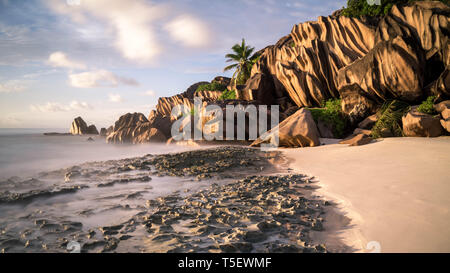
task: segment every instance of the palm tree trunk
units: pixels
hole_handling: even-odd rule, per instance
[[[240,72],[240,68],[237,68],[232,77],[231,83],[232,82],[231,88],[235,91],[235,95],[236,99],[239,99],[240,98],[239,94],[240,95],[238,90],[237,89],[237,76],[238,76]]]

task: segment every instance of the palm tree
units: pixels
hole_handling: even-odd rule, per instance
[[[245,83],[248,78],[249,78],[251,73],[251,69],[253,65],[257,60],[259,56],[257,52],[253,54],[255,48],[245,44],[245,39],[242,39],[242,45],[236,44],[232,47],[233,53],[227,54],[225,57],[227,58],[227,62],[236,62],[224,68],[224,71],[228,71],[233,69],[237,69],[233,74],[232,78],[232,82],[234,82],[234,88],[236,88],[237,83],[238,79],[240,83]]]

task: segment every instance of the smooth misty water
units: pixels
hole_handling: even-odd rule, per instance
[[[8,178],[12,176],[26,177],[34,175],[42,171],[48,171],[73,165],[89,161],[99,161],[122,158],[140,156],[147,154],[158,154],[188,150],[188,147],[176,146],[168,146],[164,144],[147,144],[137,145],[115,144],[107,144],[104,137],[93,136],[94,142],[87,141],[88,136],[44,136],[43,132],[64,132],[64,129],[0,129],[0,181]]]
[[[73,238],[73,234],[86,238],[83,233],[90,229],[96,229],[102,226],[118,224],[135,214],[147,210],[145,204],[147,200],[176,193],[191,192],[209,186],[212,182],[199,184],[191,179],[153,176],[149,171],[117,171],[123,166],[148,154],[159,154],[192,150],[192,147],[160,144],[122,145],[107,144],[104,138],[95,135],[94,142],[87,141],[88,136],[44,136],[43,132],[58,130],[22,130],[0,129],[0,196],[7,196],[11,193],[33,196],[23,201],[0,202],[0,250],[16,252],[66,251],[65,245],[57,240]],[[104,187],[98,184],[124,180],[130,181],[125,183],[119,183]],[[70,193],[59,192],[73,187],[78,189]],[[127,249],[127,251],[141,251],[141,249]],[[69,173],[75,174],[67,180]],[[78,231],[79,225],[83,227]]]

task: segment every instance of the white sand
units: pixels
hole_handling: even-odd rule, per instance
[[[318,233],[318,238],[325,239],[332,246],[338,238],[358,252],[371,252],[365,249],[369,241],[378,241],[382,252],[450,252],[450,137],[439,138],[389,138],[367,145],[355,147],[339,144],[331,144],[318,147],[281,150],[291,159],[290,166],[298,172],[315,176],[319,181],[319,194],[336,201],[341,211],[351,219],[350,223],[351,227],[337,232],[336,228],[345,223],[345,217],[334,214],[325,227],[329,231]]]

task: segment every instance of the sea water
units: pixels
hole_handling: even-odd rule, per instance
[[[75,236],[86,239],[82,234],[95,229],[98,237],[100,227],[121,224],[137,213],[148,211],[145,201],[172,194],[188,194],[209,187],[213,181],[199,183],[191,178],[169,177],[159,177],[148,171],[135,171],[123,172],[117,171],[120,167],[149,154],[159,154],[185,151],[199,148],[173,145],[157,144],[127,145],[123,144],[107,144],[104,137],[96,136],[45,136],[43,132],[64,132],[64,130],[52,129],[0,129],[0,195],[3,199],[11,194],[27,194],[26,200],[10,201],[0,200],[0,250],[7,252],[63,252],[67,251],[60,239],[69,240]],[[131,244],[123,251],[142,251],[141,240]],[[106,187],[100,187],[99,184],[130,179],[131,183],[119,183]],[[83,176],[67,179],[67,175],[72,172],[88,174]],[[58,193],[69,187],[80,187],[77,191],[66,193]],[[138,179],[151,175],[151,180],[142,182]],[[71,228],[80,228],[79,230],[71,232]],[[88,137],[92,137],[94,141],[88,141]]]

